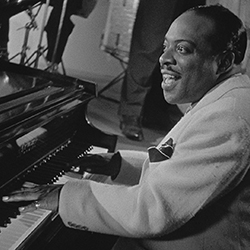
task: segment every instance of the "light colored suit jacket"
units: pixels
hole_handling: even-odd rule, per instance
[[[203,97],[179,122],[166,136],[157,147],[161,152],[165,142],[171,138],[173,142],[173,153],[171,157],[162,158],[153,162],[143,153],[133,151],[121,152],[124,159],[121,171],[115,181],[118,185],[83,180],[70,182],[63,187],[60,197],[59,212],[65,224],[70,227],[122,236],[114,249],[144,249],[189,250],[250,249],[250,179],[248,171],[250,163],[250,81],[247,75],[236,75],[218,85]]]

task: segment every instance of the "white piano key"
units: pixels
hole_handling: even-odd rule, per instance
[[[89,153],[94,154],[103,153],[107,153],[108,152],[107,148],[104,148],[96,146],[92,146]]]
[[[43,222],[51,213],[51,211],[42,209],[37,209],[36,211],[23,214],[19,215],[16,219],[11,219],[11,222],[6,228],[0,227],[0,249],[3,250],[14,250],[19,246],[20,246],[25,239]]]

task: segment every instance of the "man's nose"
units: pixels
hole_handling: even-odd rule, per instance
[[[172,50],[173,49],[169,48],[167,50],[166,48],[161,56],[160,55],[159,62],[161,66],[166,65],[175,64],[175,61]]]

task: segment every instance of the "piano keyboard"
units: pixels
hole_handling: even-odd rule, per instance
[[[6,228],[0,227],[0,249],[3,250],[14,250],[18,248],[31,233],[35,231],[38,226],[48,217],[51,212],[51,211],[40,209],[38,209],[33,212],[31,212],[19,215],[16,219],[11,219],[10,223]]]
[[[52,211],[41,209],[37,209],[33,212],[29,212],[24,214],[17,215],[16,218],[11,218],[8,224],[4,227],[0,225],[0,250],[15,250],[19,248],[32,233],[34,233],[37,228],[51,215],[52,215]],[[68,181],[76,178],[80,178],[78,174],[69,172],[62,175],[56,178],[53,182],[53,184],[64,184]],[[89,152],[94,154],[97,153],[103,153],[107,152],[107,149],[93,146]],[[89,175],[86,172],[86,176]],[[83,178],[85,177],[84,174]]]

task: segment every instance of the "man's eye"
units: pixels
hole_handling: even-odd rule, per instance
[[[164,43],[163,46],[163,51],[164,51],[169,47],[168,43]]]
[[[190,52],[190,50],[186,47],[182,45],[177,45],[176,49],[179,53],[186,54]]]

